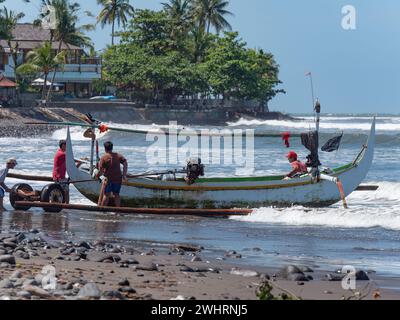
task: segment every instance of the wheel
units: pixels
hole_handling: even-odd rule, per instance
[[[19,210],[27,211],[32,207],[28,206],[19,206],[14,203],[17,201],[23,201],[27,199],[18,195],[18,191],[32,192],[33,188],[28,184],[22,183],[20,183],[13,186],[9,196],[10,203],[14,209]]]
[[[65,193],[63,188],[62,188],[60,184],[56,183],[52,183],[52,184],[47,185],[42,189],[41,194],[41,202],[54,203],[65,203]],[[50,208],[44,208],[44,211],[49,212],[53,212],[57,213],[61,211],[63,209],[56,208],[58,209]]]

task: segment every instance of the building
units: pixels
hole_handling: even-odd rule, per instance
[[[91,96],[93,80],[101,79],[101,75],[102,63],[101,58],[95,57],[89,57],[82,48],[69,44],[62,44],[61,48],[67,51],[66,61],[62,69],[56,71],[55,83],[60,83],[64,85],[64,93],[72,95],[76,97],[84,97]],[[14,39],[12,42],[12,47],[18,47],[19,54],[18,59],[18,64],[26,63],[26,57],[28,52],[39,47],[46,41],[50,41],[50,31],[31,24],[24,23],[18,24],[13,32]],[[0,39],[0,72],[7,78],[14,80],[13,60],[10,54],[10,48],[5,40]],[[59,49],[59,42],[53,41],[52,46],[55,52]],[[48,77],[50,81],[53,77],[53,72],[51,72]]]

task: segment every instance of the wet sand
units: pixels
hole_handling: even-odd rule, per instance
[[[286,268],[287,273],[283,270],[247,265],[242,261],[240,265],[234,263],[232,256],[236,252],[227,252],[224,258],[217,260],[206,255],[204,248],[179,244],[160,249],[144,243],[135,247],[109,243],[100,240],[91,242],[53,241],[37,229],[31,232],[10,232],[0,234],[0,299],[53,299],[57,300],[92,299],[124,299],[141,300],[145,299],[168,300],[174,299],[183,300],[258,300],[257,293],[261,285],[267,281],[273,287],[272,294],[277,297],[284,293],[294,299],[330,300],[351,299],[400,299],[400,292],[384,288],[387,285],[400,287],[400,279],[392,278],[384,278],[371,271],[365,273],[369,277],[370,281],[357,281],[357,289],[353,291],[343,290],[340,281],[327,281],[327,271],[310,269],[304,266],[298,266],[303,272],[293,267]],[[43,279],[42,269],[47,265],[55,268],[56,286],[45,290],[42,286],[52,282]],[[330,271],[332,278],[341,276]]]

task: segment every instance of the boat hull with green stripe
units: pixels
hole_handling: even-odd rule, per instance
[[[341,200],[340,193],[336,184],[330,181],[324,180],[315,183],[309,175],[284,181],[282,175],[274,176],[248,177],[216,178],[210,178],[198,179],[194,184],[188,185],[182,178],[171,181],[160,180],[150,177],[128,178],[121,188],[121,204],[128,207],[171,208],[216,209],[243,208],[257,208],[270,206],[285,207],[296,205],[301,205],[309,207],[322,207],[331,205]],[[375,118],[372,123],[371,129],[366,145],[360,146],[361,151],[353,162],[334,169],[330,176],[339,178],[343,185],[344,192],[347,197],[359,186],[366,176],[372,164],[375,144]],[[67,172],[72,181],[90,180],[90,175],[87,170],[77,168],[74,159],[73,148],[70,133],[68,129],[67,140]],[[100,181],[94,180],[88,182],[76,183],[75,186],[83,196],[97,203],[100,190]]]

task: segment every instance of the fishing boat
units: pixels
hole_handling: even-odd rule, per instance
[[[127,207],[164,208],[222,209],[237,208],[256,208],[270,206],[288,207],[294,205],[301,205],[309,207],[318,207],[329,206],[342,200],[356,190],[366,176],[371,166],[373,160],[375,143],[375,119],[373,119],[368,139],[357,156],[352,162],[331,170],[323,175],[323,179],[316,180],[309,174],[289,180],[284,180],[282,175],[272,176],[211,178],[200,178],[190,185],[182,177],[171,180],[163,180],[156,176],[130,177],[123,184],[120,195],[122,205]],[[83,181],[74,185],[82,195],[94,202],[98,201],[101,186],[101,182],[97,180],[90,181],[91,176],[87,169],[77,167],[74,157],[73,148],[70,132],[68,127],[67,136],[66,164],[68,175],[72,181]],[[342,189],[338,188],[337,181],[341,181]]]

